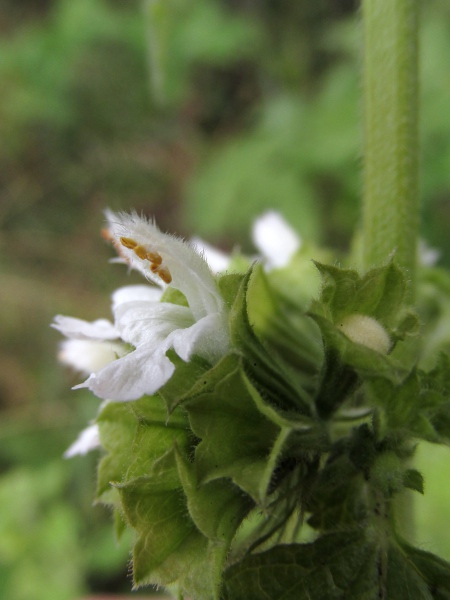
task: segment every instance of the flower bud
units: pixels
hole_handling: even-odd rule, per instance
[[[352,341],[363,345],[383,354],[387,354],[391,347],[391,339],[383,326],[374,318],[366,315],[354,314],[344,318],[337,324],[340,330]]]

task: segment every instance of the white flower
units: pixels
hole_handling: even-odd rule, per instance
[[[67,337],[72,339],[97,340],[116,340],[120,335],[111,322],[105,319],[100,319],[93,322],[89,322],[76,318],[57,315],[54,320],[51,326],[61,332]]]
[[[301,239],[295,231],[284,219],[278,212],[272,211],[268,211],[254,221],[252,234],[253,242],[264,258],[267,269],[280,268],[287,266],[293,256],[301,247]]]
[[[57,315],[51,326],[65,335],[68,339],[61,343],[58,357],[61,362],[82,373],[88,375],[99,370],[118,357],[123,356],[126,352],[124,344],[119,341],[119,333],[108,320],[102,319],[92,322],[65,316]]]
[[[119,357],[125,354],[124,344],[118,343],[94,340],[74,339],[68,339],[61,343],[58,355],[58,359],[64,364],[83,374],[88,375],[101,369]]]
[[[225,354],[229,347],[229,339],[227,310],[208,265],[192,246],[175,237],[163,233],[151,222],[135,214],[118,214],[108,213],[109,226],[108,235],[116,245],[121,244],[121,255],[128,264],[144,273],[146,277],[164,288],[169,284],[184,294],[189,306],[183,306],[160,301],[161,290],[148,286],[130,286],[117,290],[113,296],[114,325],[101,321],[90,323],[59,316],[54,326],[66,335],[75,338],[106,341],[117,339],[129,345],[133,350],[100,368],[93,371],[85,382],[77,387],[87,387],[101,398],[120,401],[137,399],[146,394],[153,394],[170,379],[175,367],[166,354],[172,347],[181,359],[188,361],[194,353],[214,364]],[[105,334],[102,339],[100,330],[102,326]]]
[[[94,424],[81,431],[75,442],[68,448],[64,454],[64,458],[70,458],[77,455],[85,455],[90,451],[100,446],[99,432],[97,424]]]

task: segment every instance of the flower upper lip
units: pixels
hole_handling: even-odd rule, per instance
[[[223,310],[224,302],[219,292],[212,273],[203,257],[188,243],[177,237],[161,232],[154,223],[134,213],[130,214],[122,213],[115,214],[108,211],[106,215],[109,222],[109,232],[116,244],[123,237],[134,240],[138,245],[147,248],[151,252],[159,254],[162,260],[162,266],[168,269],[171,275],[171,286],[180,290],[185,296],[196,321],[207,315]],[[123,246],[120,253],[132,267],[136,267],[150,280],[160,286],[164,287],[164,281],[152,271],[150,262],[136,254],[133,249]]]

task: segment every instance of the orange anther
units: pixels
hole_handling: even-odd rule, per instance
[[[162,263],[162,257],[156,252],[147,252],[145,258],[152,263],[156,265],[161,265]]]
[[[129,249],[135,249],[137,245],[138,246],[137,242],[130,238],[125,237],[121,237],[119,238],[122,245]]]
[[[143,260],[147,258],[147,250],[144,246],[140,245],[138,245],[133,248],[133,249],[136,255]]]
[[[150,269],[153,273],[157,274],[160,269],[160,266],[156,264],[152,263],[150,265]]]
[[[165,267],[157,269],[157,273],[162,280],[167,284],[170,284],[172,280],[172,277],[169,270]]]

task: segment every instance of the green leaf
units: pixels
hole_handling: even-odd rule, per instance
[[[340,447],[335,447],[322,470],[318,474],[311,493],[306,499],[305,510],[310,513],[308,524],[316,529],[324,531],[352,526],[356,523],[364,522],[367,517],[367,505],[362,491],[366,483],[363,471],[354,464],[342,443]]]
[[[384,585],[386,598],[402,600],[432,600],[433,596],[424,577],[416,568],[413,562],[394,544],[389,547],[387,559],[387,565]]]
[[[158,461],[169,454],[175,443],[184,448],[190,445],[190,437],[187,428],[187,416],[179,411],[168,417],[164,403],[159,396],[146,396],[139,400],[131,403],[108,403],[103,409],[97,419],[99,426],[101,442],[108,454],[101,460],[98,473],[98,499],[107,502],[115,498],[115,493],[111,489],[110,482],[121,483],[137,477],[150,475],[156,464],[160,472],[165,469],[167,478],[177,482],[178,478],[174,457],[162,463]]]
[[[450,401],[440,403],[433,411],[430,411],[430,421],[434,429],[440,438],[442,442],[449,444],[450,442]]]
[[[415,469],[407,469],[403,475],[403,486],[416,491],[423,495],[424,493],[424,481],[423,477],[421,473]]]
[[[235,355],[228,355],[203,377],[192,390],[192,398],[185,401],[183,405],[187,409],[192,430],[201,441],[195,452],[196,475],[201,483],[228,476],[232,481],[256,500],[260,501],[260,482],[266,470],[267,460],[279,434],[280,428],[259,411],[247,389],[247,385],[240,367],[240,359]]]
[[[292,411],[297,411],[305,415],[311,415],[310,398],[276,356],[273,351],[269,352],[259,340],[250,324],[247,309],[247,292],[252,272],[251,268],[243,280],[230,313],[230,330],[232,343],[236,349],[243,357],[243,367],[248,377],[258,390],[263,391],[265,398],[275,406]]]
[[[386,451],[378,454],[370,471],[369,477],[371,486],[381,492],[386,499],[390,498],[404,489],[405,481],[410,477],[413,481],[415,476],[410,473],[409,476],[402,469],[402,460],[393,452]]]
[[[214,592],[214,598],[218,600],[224,564],[229,551],[231,542],[242,521],[254,504],[250,498],[242,493],[239,489],[228,480],[222,479],[199,485],[193,465],[177,451],[177,461],[180,478],[186,497],[189,514],[198,529],[208,540],[208,552],[210,556],[211,580]]]
[[[182,488],[173,489],[160,480],[148,477],[142,477],[118,486],[125,517],[129,525],[137,531],[137,538],[133,551],[133,579],[136,586],[149,584],[168,585],[177,582],[180,587],[200,600],[206,600],[211,598],[214,586],[209,569],[203,568],[208,558],[208,542],[197,529],[186,513],[186,506]]]
[[[132,459],[132,450],[137,421],[129,403],[111,403],[104,406],[97,418],[101,443],[108,453],[101,460],[98,468],[97,481],[97,499],[107,503],[114,502],[116,495],[110,484],[113,481],[117,482],[122,481]]]
[[[188,428],[188,419],[184,411],[178,410],[168,416],[166,408],[160,397],[156,395],[149,397],[145,397],[131,404],[131,408],[136,417],[137,422],[133,444],[133,456],[129,463],[125,478],[127,480],[151,474],[156,468],[161,475],[162,470],[167,470],[167,476],[177,481],[175,460],[171,454],[175,446],[185,449],[189,448],[192,440]],[[164,460],[166,456],[169,460]]]
[[[351,315],[357,314],[366,315],[372,317],[385,327],[393,340],[399,339],[407,333],[412,333],[416,331],[418,321],[411,312],[405,313],[405,295],[407,287],[406,279],[402,271],[392,260],[386,266],[369,270],[364,274],[360,276],[356,271],[319,263],[315,263],[322,277],[323,284],[320,303],[315,302],[312,312],[323,316],[336,323]]]
[[[441,352],[436,365],[431,371],[422,374],[422,379],[423,385],[427,386],[431,389],[438,391],[445,395],[450,396],[450,355],[445,353]]]
[[[230,309],[235,301],[237,295],[239,291],[241,285],[244,278],[244,274],[231,273],[233,274],[225,274],[220,276],[217,281],[218,286],[222,296],[225,302]]]
[[[167,355],[176,368],[172,376],[168,381],[158,392],[163,399],[167,408],[167,411],[170,415],[189,393],[189,391],[205,372],[209,370],[211,366],[208,362],[197,356],[190,357],[189,363],[184,361],[172,350],[167,353]]]
[[[375,545],[364,544],[364,539],[360,531],[351,531],[323,536],[311,544],[277,546],[269,551],[248,557],[241,562],[229,568],[225,574],[225,600],[241,600],[246,597],[255,600],[324,600],[376,598],[368,594],[376,587],[375,569],[377,560]]]
[[[313,389],[312,382],[319,369],[323,359],[323,350],[319,331],[316,325],[305,312],[305,306],[310,304],[312,293],[304,279],[303,272],[298,273],[297,262],[294,268],[271,271],[268,276],[260,264],[255,266],[249,281],[247,291],[247,308],[249,321],[258,337],[271,348],[275,350],[284,363],[292,368],[293,376],[297,378],[302,388],[308,391]],[[289,279],[289,284],[294,297],[287,299],[276,283],[279,279],[283,280],[283,273],[292,273],[292,277],[303,290],[303,297],[292,291],[292,283]],[[312,267],[310,260],[302,262],[307,262],[309,270],[319,280],[318,272]],[[303,300],[306,294],[308,300]]]
[[[385,427],[389,430],[395,430],[436,443],[442,442],[447,443],[450,439],[450,403],[439,393],[428,387],[429,376],[425,376],[425,383],[423,383],[421,372],[414,369],[401,383],[396,384],[386,379],[373,379],[366,384],[369,391],[371,401],[384,409],[386,422]]]
[[[225,573],[224,600],[240,600],[247,598],[258,600],[376,600],[382,598],[389,600],[448,600],[450,588],[450,565],[432,555],[386,537],[378,530],[365,533],[360,529],[351,529],[323,535],[311,544],[296,544],[277,546],[265,552],[249,556],[229,568]]]
[[[318,451],[329,446],[325,432],[319,424],[300,413],[288,413],[274,407],[263,398],[244,373],[241,364],[243,359],[231,353],[204,375],[192,389],[183,404],[188,413],[192,430],[201,441],[195,449],[195,470],[200,484],[226,477],[230,479],[257,502],[264,502],[273,481],[273,476],[280,462],[285,456],[300,457],[307,463],[315,458]]]
[[[411,546],[404,541],[400,541],[401,547],[415,567],[426,581],[433,596],[436,600],[450,600],[450,563],[449,563],[430,553]]]
[[[228,480],[222,479],[199,485],[194,466],[183,457],[181,453],[177,451],[177,462],[180,478],[187,500],[187,504],[190,516],[201,533],[211,540],[224,545],[228,548],[236,530],[244,517],[254,505],[248,496],[243,495],[239,489]]]

